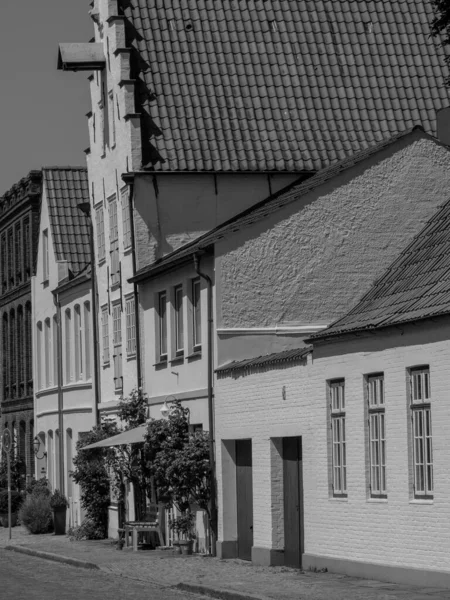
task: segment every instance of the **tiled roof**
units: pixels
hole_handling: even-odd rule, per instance
[[[334,0],[236,0],[183,2],[179,0],[118,0],[126,19],[127,43],[138,49],[133,61],[132,77],[136,79],[144,141],[151,140],[151,148],[144,143],[144,165],[157,170],[292,171],[318,170],[416,124],[422,124],[427,132],[436,135],[436,111],[449,105],[449,93],[444,83],[449,74],[445,59],[446,49],[429,33],[433,14],[431,0],[338,1]]]
[[[312,350],[312,346],[302,347],[302,348],[286,350],[281,352],[238,361],[233,361],[220,367],[215,370],[215,373],[226,374],[240,370],[246,370],[258,368],[273,364],[296,361],[304,359]]]
[[[87,172],[86,168],[80,167],[45,167],[43,171],[44,184],[47,192],[49,219],[54,247],[57,260],[67,260],[71,271],[75,275],[81,272],[90,262],[89,226],[88,219],[76,205],[85,202],[89,202],[89,190]]]
[[[418,126],[410,130],[387,139],[320,171],[307,179],[302,178],[287,188],[283,189],[232,218],[228,221],[158,260],[149,266],[143,267],[128,281],[141,281],[158,274],[187,259],[193,254],[207,248],[226,236],[260,220],[277,211],[282,207],[297,200],[302,196],[317,188],[340,173],[360,163],[400,140],[409,136],[423,136],[433,139],[424,133],[422,128]]]
[[[328,328],[309,337],[311,342],[336,335],[364,330],[372,330],[428,318],[450,313],[450,200],[432,218],[425,227],[414,239],[356,306],[346,315],[334,323]]]

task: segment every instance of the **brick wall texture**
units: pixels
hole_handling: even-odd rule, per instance
[[[302,436],[303,452],[305,552],[312,555],[403,567],[449,572],[450,492],[448,429],[450,421],[450,405],[448,401],[450,348],[450,319],[419,327],[413,325],[368,337],[319,346],[305,364],[280,365],[253,372],[244,372],[238,376],[221,376],[216,386],[216,435],[219,466],[224,452],[223,439],[252,438],[253,469],[254,547],[283,549],[282,472],[280,467],[279,438],[286,436]],[[434,498],[430,501],[414,500],[411,469],[410,412],[407,396],[407,369],[419,365],[430,365],[434,469]],[[385,381],[387,463],[387,499],[371,500],[369,490],[367,431],[364,391],[364,375],[383,371]],[[348,498],[333,499],[330,472],[329,401],[327,395],[327,380],[345,378]],[[226,534],[233,529],[225,521],[231,513],[220,506],[219,540],[230,539]],[[227,484],[218,468],[219,499]]]

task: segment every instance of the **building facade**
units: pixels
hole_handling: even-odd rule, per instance
[[[32,333],[31,279],[35,272],[35,260],[37,245],[42,176],[41,171],[32,171],[0,198],[0,270],[1,274],[0,301],[1,318],[0,331],[2,364],[0,390],[1,428],[9,428],[12,433],[17,456],[25,461],[24,475],[28,481],[34,474],[33,440],[35,433],[33,410]]]
[[[36,478],[47,477],[52,490],[60,489],[69,499],[68,519],[71,525],[81,523],[80,490],[68,474],[73,468],[72,459],[75,454],[76,444],[83,432],[89,431],[96,422],[96,406],[93,388],[94,360],[92,305],[92,288],[90,264],[89,221],[77,206],[89,200],[87,173],[86,168],[43,168],[43,187],[37,255],[36,273],[32,280],[32,312],[33,350],[35,432],[39,443],[36,455]]]
[[[312,337],[314,366],[310,373],[309,390],[311,401],[309,424],[317,440],[313,460],[305,456],[305,507],[306,565],[320,567],[328,563],[327,569],[374,578],[423,585],[450,587],[448,535],[450,510],[447,468],[449,457],[447,434],[450,417],[448,398],[449,376],[447,367],[450,349],[448,242],[450,206],[447,202],[366,293],[359,303],[327,329]]]

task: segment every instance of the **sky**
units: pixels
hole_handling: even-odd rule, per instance
[[[90,109],[89,85],[87,79],[88,72],[79,73],[57,71],[58,42],[87,42],[94,36],[93,25],[88,13],[90,0],[1,0],[0,41],[0,196],[31,170],[52,165],[85,165],[85,150],[89,145],[87,120],[85,115]]]

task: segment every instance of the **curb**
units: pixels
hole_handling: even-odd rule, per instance
[[[83,561],[78,559],[71,558],[64,556],[42,551],[39,551],[22,546],[17,546],[9,545],[3,548],[7,550],[24,554],[62,563],[81,568],[96,570],[100,570],[100,568],[97,564]]]
[[[267,597],[245,593],[241,593],[237,591],[231,591],[219,588],[214,588],[198,584],[192,584],[180,583],[171,587],[178,590],[192,593],[206,596],[220,600],[269,600]]]

